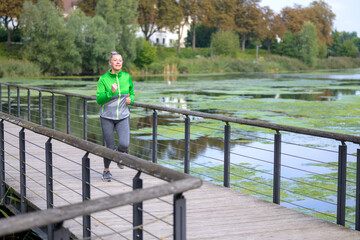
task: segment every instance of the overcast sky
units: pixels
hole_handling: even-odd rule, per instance
[[[353,32],[357,32],[357,36],[360,37],[360,0],[324,0],[331,8],[331,9],[336,16],[334,22],[333,27],[339,31]],[[313,0],[261,0],[260,6],[268,6],[277,13],[281,12],[281,9],[287,6],[292,7],[296,4],[300,5],[303,7],[308,7]]]

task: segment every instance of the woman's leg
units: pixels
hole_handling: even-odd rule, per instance
[[[114,121],[110,119],[100,118],[103,135],[104,143],[105,143],[105,147],[112,149],[115,149],[114,130]],[[110,165],[111,161],[111,160],[104,158],[104,167],[107,172]]]
[[[117,148],[118,151],[127,153],[129,152],[130,138],[130,132],[129,117],[128,117],[117,122],[115,126],[119,142],[119,144]]]

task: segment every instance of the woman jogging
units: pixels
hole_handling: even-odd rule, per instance
[[[134,103],[134,87],[130,75],[122,71],[123,58],[118,52],[112,52],[110,57],[109,64],[111,68],[108,72],[99,78],[97,88],[97,103],[100,104],[100,108],[99,112],[101,125],[103,134],[103,138],[106,148],[115,149],[114,131],[116,131],[119,142],[117,149],[118,151],[128,153],[130,140],[130,128],[129,123],[130,113],[128,105]],[[111,160],[104,158],[104,162],[103,181],[111,181],[111,174],[109,168]],[[123,168],[122,164],[118,164],[119,168]]]

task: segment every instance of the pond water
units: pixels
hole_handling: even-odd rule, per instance
[[[240,118],[260,120],[280,124],[357,135],[360,131],[360,68],[345,71],[319,72],[275,75],[234,74],[218,75],[159,76],[133,77],[136,96],[136,101],[145,103],[217,114]],[[338,146],[342,143],[330,140],[285,132],[282,136],[282,205],[315,215],[333,222],[336,221],[336,203]],[[272,189],[273,151],[273,131],[253,127],[232,125],[231,134],[231,183],[233,188],[271,201]],[[223,138],[224,123],[204,120],[199,118],[191,118],[191,173],[210,181],[220,184],[222,180]],[[158,157],[161,164],[177,169],[184,168],[181,161],[184,157],[183,149],[183,116],[160,112],[159,116]],[[146,159],[151,159],[151,112],[144,112],[132,106],[131,133],[131,153]],[[95,96],[97,79],[85,78],[87,79],[75,79],[11,80],[13,83]],[[348,143],[347,226],[354,227],[355,187],[356,145]],[[90,118],[97,119],[97,105],[94,101],[88,105],[93,110]],[[73,105],[81,111],[82,103]],[[94,135],[95,141],[100,142],[101,137]]]

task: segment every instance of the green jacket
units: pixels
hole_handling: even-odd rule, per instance
[[[131,104],[135,103],[134,102],[134,89],[133,84],[131,78],[129,74],[121,71],[117,74],[112,74],[110,69],[108,72],[100,77],[98,81],[97,90],[97,102],[100,106],[99,115],[105,118],[117,120],[123,119],[129,116],[130,112],[128,107],[126,103],[126,99],[128,95],[131,99]],[[111,87],[114,83],[118,84],[118,88],[114,94],[111,90]]]

